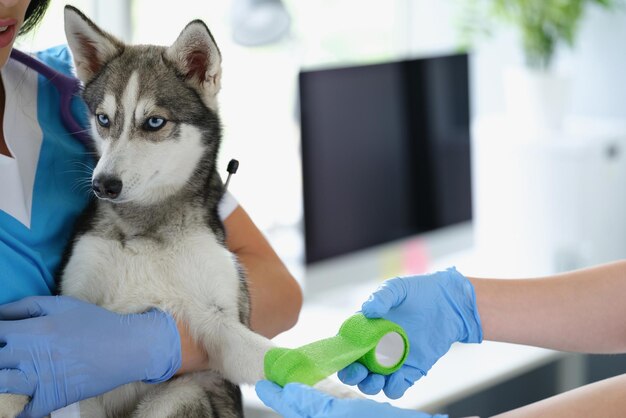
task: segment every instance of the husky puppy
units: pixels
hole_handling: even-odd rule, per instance
[[[81,402],[81,415],[91,417],[243,417],[239,384],[252,384],[263,378],[263,359],[272,342],[248,329],[249,302],[245,279],[234,256],[225,247],[224,227],[218,215],[218,204],[223,194],[223,186],[216,169],[216,160],[221,136],[216,97],[220,89],[221,71],[220,52],[208,28],[199,20],[188,23],[172,46],[128,46],[103,31],[76,8],[65,6],[65,29],[78,76],[84,85],[83,96],[89,110],[92,136],[99,159],[91,177],[97,198],[80,220],[61,275],[60,288],[62,293],[97,304],[120,313],[143,312],[155,307],[168,312],[187,325],[193,338],[209,352],[209,371],[193,373],[156,385],[137,383],[126,385],[101,396]]]
[[[123,416],[152,417],[167,416],[242,417],[241,394],[234,384],[253,383],[263,377],[263,359],[272,342],[248,330],[249,304],[246,282],[234,257],[225,247],[224,228],[216,210],[223,193],[223,186],[216,169],[216,160],[221,138],[217,101],[221,78],[221,54],[209,30],[202,21],[191,21],[171,47],[125,45],[100,29],[75,8],[65,7],[65,30],[78,75],[84,86],[83,97],[91,114],[92,132],[99,159],[92,175],[94,190],[99,200],[76,237],[61,278],[61,293],[92,302],[120,313],[142,312],[154,307],[167,311],[186,324],[194,338],[208,351],[210,372],[194,373],[157,386],[138,383],[124,386],[100,397],[80,403],[85,416]]]

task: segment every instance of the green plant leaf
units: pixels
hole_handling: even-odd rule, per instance
[[[586,8],[589,4],[602,7],[608,10],[616,9],[619,4],[624,5],[624,0],[467,0],[462,0],[461,16],[458,20],[457,26],[463,44],[467,47],[475,43],[476,39],[490,35],[495,31],[497,22],[515,27],[520,35],[526,63],[531,68],[545,69],[549,68],[558,46],[562,44],[572,47]]]

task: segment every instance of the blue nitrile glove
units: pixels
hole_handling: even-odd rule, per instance
[[[422,412],[396,408],[387,403],[380,403],[367,399],[338,399],[302,384],[296,383],[288,384],[283,388],[267,380],[261,380],[256,385],[256,391],[260,399],[268,406],[286,418],[425,418],[446,418],[446,415],[430,415]]]
[[[130,382],[139,381],[155,383],[169,379],[181,366],[180,339],[175,322],[171,316],[155,309],[141,314],[118,314],[92,304],[69,297],[59,296],[25,298],[20,301],[0,306],[0,387],[0,393],[14,393],[33,397],[20,416],[29,417],[40,417],[74,402],[98,395]]]
[[[351,385],[358,384],[359,389],[365,394],[376,394],[382,389],[389,398],[397,399],[420,378],[425,375],[437,360],[446,353],[454,342],[473,343],[482,343],[482,328],[477,308],[473,285],[454,268],[427,275],[396,278],[385,281],[369,298],[362,306],[362,313],[369,318],[385,318],[402,326],[407,333],[410,343],[410,351],[404,365],[396,372],[386,377],[370,373],[361,363],[354,363],[339,372],[338,377],[345,383]]]

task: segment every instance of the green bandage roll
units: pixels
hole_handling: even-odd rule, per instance
[[[409,351],[409,343],[405,331],[396,323],[383,319],[369,319],[361,314],[356,314],[344,322],[340,328],[337,336],[311,343],[295,349],[277,348],[269,350],[265,356],[264,363],[265,378],[282,386],[294,382],[304,383],[311,386],[356,361],[366,366],[371,372],[384,375],[391,374],[400,368],[406,359]]]

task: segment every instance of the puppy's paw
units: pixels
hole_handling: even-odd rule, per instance
[[[350,388],[350,387],[335,381],[329,378],[326,378],[314,385],[314,388],[320,391],[328,394],[337,398],[348,399],[361,399],[365,397],[362,395]]]
[[[15,418],[24,408],[30,399],[28,396],[21,395],[7,394],[0,394],[0,418]]]

